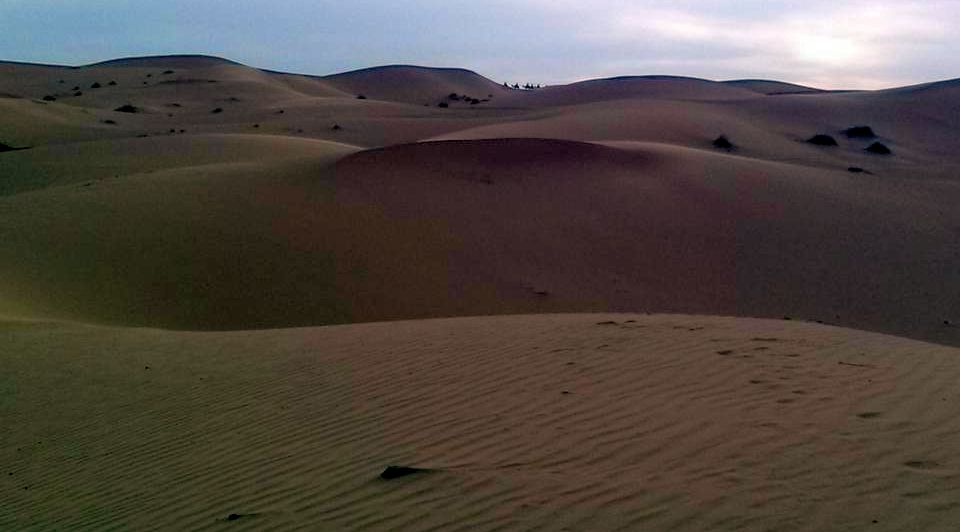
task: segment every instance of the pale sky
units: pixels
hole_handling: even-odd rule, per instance
[[[960,77],[960,0],[897,1],[889,0],[698,0],[600,0],[586,1],[564,0],[337,0],[0,0],[0,59],[76,65],[128,56],[188,53],[217,55],[256,67],[311,74],[326,74],[385,64],[406,64],[468,68],[497,81],[557,84],[593,78],[627,75],[667,74],[717,79],[760,78],[781,80],[827,88],[880,88]]]

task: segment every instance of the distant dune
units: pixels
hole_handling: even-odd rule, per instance
[[[817,93],[826,92],[821,89],[795,84],[769,80],[762,80],[747,79],[743,80],[729,80],[722,83],[743,88],[767,95],[800,94]]]
[[[323,79],[346,92],[371,98],[417,104],[437,105],[441,102],[450,102],[448,96],[452,94],[465,95],[478,99],[493,99],[495,96],[511,92],[501,85],[468,70],[452,68],[431,68],[403,65],[393,65],[366,69],[327,76]]]

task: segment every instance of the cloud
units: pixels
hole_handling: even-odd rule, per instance
[[[125,55],[186,52],[220,54],[256,66],[313,73],[324,73],[389,63],[411,63],[472,68],[498,80],[558,83],[603,76],[638,74],[675,74],[720,79],[743,78],[772,78],[832,88],[876,88],[957,76],[960,62],[953,54],[960,41],[953,30],[960,21],[960,0],[933,0],[911,3],[882,0],[807,0],[726,0],[488,0],[484,2],[460,2],[453,0],[412,0],[404,2],[377,0],[232,0],[145,2],[102,0],[79,3],[65,0],[5,0],[0,3],[0,47],[11,59],[76,63],[90,62]]]

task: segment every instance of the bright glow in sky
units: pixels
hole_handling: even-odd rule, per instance
[[[314,74],[325,74],[370,66],[396,63],[470,68],[497,81],[555,83],[619,75],[668,74],[720,79],[767,78],[831,88],[878,88],[960,77],[960,31],[960,0],[926,0],[917,3],[886,0],[588,0],[406,0],[87,0],[0,0],[0,59],[67,64],[82,64],[125,56],[179,53],[200,53],[223,56],[252,66]]]

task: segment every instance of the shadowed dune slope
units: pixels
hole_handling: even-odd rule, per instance
[[[403,65],[394,65],[364,69],[327,76],[323,79],[342,91],[375,99],[398,101],[420,105],[425,104],[436,104],[444,100],[452,93],[465,94],[480,99],[493,95],[495,103],[497,95],[509,93],[506,88],[472,71],[458,68],[437,68]]]
[[[770,95],[804,93],[820,93],[824,90],[801,85],[770,80],[750,79],[742,79],[740,80],[732,80],[721,82],[728,85],[748,89],[763,94]]]
[[[960,226],[952,207],[957,185],[835,172],[659,144],[623,143],[610,146],[554,140],[502,139],[425,143],[291,161],[191,167],[19,194],[0,199],[6,223],[0,230],[0,294],[7,314],[165,327],[233,329],[440,316],[563,311],[667,311],[807,318],[950,343],[960,343],[956,328],[942,324],[960,313],[960,299],[944,287],[957,286],[957,248],[944,245]]]
[[[564,85],[552,86],[530,91],[513,91],[494,103],[510,105],[520,105],[534,107],[550,107],[576,105],[594,102],[635,98],[694,101],[701,100],[738,100],[759,97],[754,91],[703,79],[668,76],[628,76],[614,78],[591,80]]]
[[[0,529],[191,529],[558,530],[953,530],[960,517],[960,417],[958,411],[959,350],[846,329],[791,322],[693,316],[565,315],[457,319],[234,333],[188,333],[0,321],[0,423],[7,427],[0,450]],[[388,481],[377,477],[388,464],[428,470]]]

